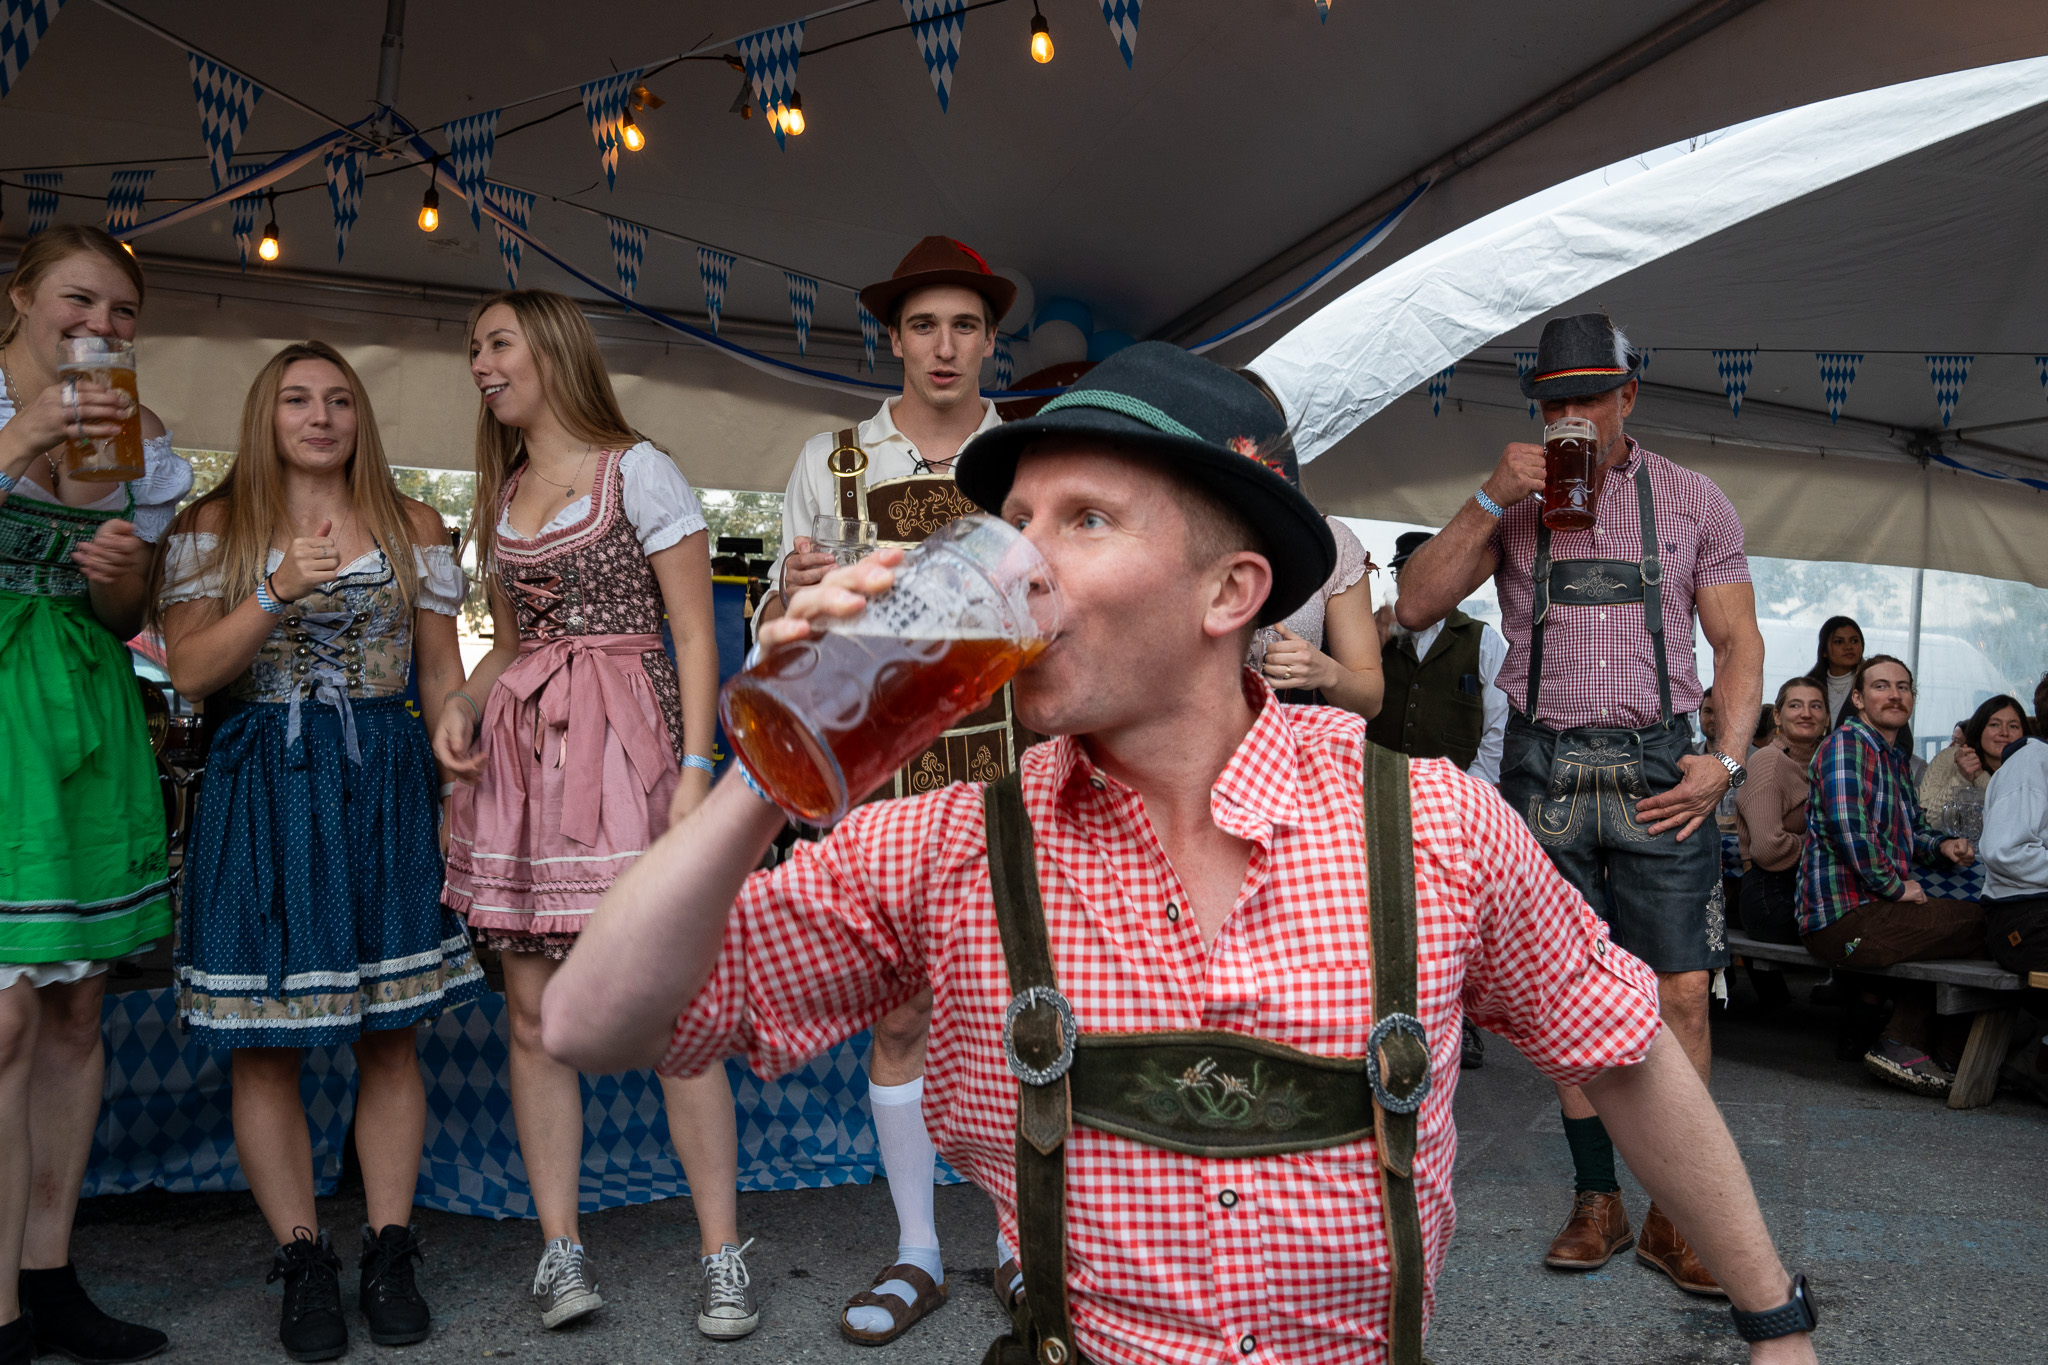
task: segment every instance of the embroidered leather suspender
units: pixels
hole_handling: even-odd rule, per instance
[[[869,463],[867,455],[860,445],[857,428],[846,428],[837,433],[833,450],[827,455],[826,466],[833,477],[836,490],[836,516],[847,519],[868,520],[866,484],[865,474]]]
[[[1057,984],[1036,873],[1034,845],[1016,773],[991,784],[985,791],[985,821],[992,892],[1013,997],[1004,1016],[1005,1058],[1019,1082],[1016,1170],[1020,1265],[1025,1287],[1010,1334],[991,1345],[983,1365],[1077,1365],[1066,1300],[1064,1143],[1075,1121],[1152,1145],[1198,1155],[1245,1157],[1323,1148],[1375,1136],[1393,1275],[1390,1339],[1393,1365],[1422,1365],[1423,1243],[1412,1175],[1418,1111],[1430,1088],[1428,1040],[1416,1012],[1416,909],[1407,756],[1367,744],[1364,794],[1375,1020],[1365,1058],[1323,1058],[1242,1034],[1211,1030],[1082,1034]]]

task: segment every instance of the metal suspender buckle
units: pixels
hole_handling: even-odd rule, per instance
[[[864,473],[868,467],[868,458],[863,449],[856,445],[843,444],[834,448],[827,456],[826,465],[829,472],[840,477],[852,477]],[[841,455],[851,457],[842,461]]]
[[[1652,554],[1644,557],[1641,563],[1641,581],[1646,585],[1660,585],[1663,581],[1661,556]]]
[[[1021,1082],[1034,1086],[1047,1086],[1065,1076],[1074,1060],[1078,1028],[1070,1003],[1058,989],[1050,986],[1031,986],[1015,994],[1004,1011],[1002,1036],[1005,1059],[1010,1070]],[[1041,1006],[1051,1007],[1059,1018],[1061,1048],[1058,1056],[1050,1067],[1033,1067],[1020,1056],[1015,1046],[1015,1030],[1018,1019],[1026,1011]]]
[[[1428,1062],[1429,1052],[1426,1028],[1416,1016],[1404,1013],[1393,1013],[1379,1018],[1368,1036],[1366,1058],[1367,1078],[1376,1103],[1388,1113],[1407,1115],[1417,1111],[1431,1090],[1432,1076]],[[1380,1052],[1389,1035],[1397,1032],[1411,1037],[1422,1050],[1422,1062],[1418,1077],[1409,1093],[1398,1097],[1388,1090],[1383,1081]]]

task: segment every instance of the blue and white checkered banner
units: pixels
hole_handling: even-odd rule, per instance
[[[856,296],[856,306],[867,367],[871,374],[875,372],[876,358],[883,330],[881,320],[870,312],[862,301]]]
[[[1014,374],[1014,360],[1009,339],[998,332],[995,338],[994,347],[994,372],[997,390],[1008,390],[1011,386]]]
[[[967,0],[901,0],[903,11],[912,25],[912,32],[931,79],[943,112],[949,108],[950,92],[964,28],[964,7]]]
[[[1974,355],[1938,355],[1930,354],[1925,357],[1944,429],[1950,425],[1962,389],[1967,380]]]
[[[148,185],[155,172],[154,168],[115,171],[112,175],[107,200],[106,231],[117,234],[136,224],[144,206]]]
[[[228,183],[228,168],[248,127],[254,107],[264,92],[252,80],[195,52],[187,51],[188,63],[215,188],[219,189]]]
[[[621,291],[628,299],[635,296],[639,272],[644,259],[648,230],[643,225],[607,216],[606,220],[613,259]]]
[[[359,215],[364,182],[364,158],[361,150],[330,148],[325,155],[325,170],[333,218],[338,262],[343,257],[348,236]]]
[[[818,287],[816,279],[793,272],[784,271],[793,321],[796,331],[800,354],[807,354],[808,336],[815,309]]]
[[[1712,355],[1733,413],[1739,417],[1749,378],[1753,371],[1756,348],[1740,350],[1712,350]]]
[[[718,332],[724,299],[732,268],[737,260],[733,255],[713,248],[700,246],[697,251],[700,275],[704,290],[707,310],[713,334]]]
[[[10,91],[49,25],[63,6],[65,0],[0,0],[0,98],[4,98]]]
[[[27,198],[27,237],[34,237],[48,228],[53,220],[58,204],[58,192],[63,182],[63,172],[25,172],[21,178],[29,187]]]
[[[774,116],[778,107],[785,105],[794,87],[805,25],[800,21],[761,30],[738,39],[735,44],[751,87],[755,106],[762,114],[777,138],[778,144],[786,148],[786,140],[780,119]]]
[[[255,225],[255,219],[262,197],[260,192],[254,192],[234,199],[232,210],[232,232],[237,245],[241,267],[245,272]],[[259,167],[246,165],[238,167],[231,166],[228,171],[228,182],[233,183],[248,179]]]
[[[1132,67],[1141,5],[1141,0],[1101,0],[1101,7],[1106,22],[1128,68]]]
[[[1518,350],[1513,352],[1518,379],[1526,378],[1534,370],[1538,355],[1536,351]],[[1531,419],[1538,417],[1538,403],[1532,399],[1528,402],[1528,412]]]
[[[1448,390],[1448,383],[1455,374],[1455,364],[1438,372],[1427,381],[1427,391],[1431,401],[1433,416],[1440,416],[1441,403]]]
[[[1824,396],[1832,425],[1837,422],[1863,358],[1862,353],[1832,353],[1816,352]]]
[[[535,194],[492,181],[486,181],[482,189],[491,206],[522,232],[527,231],[531,209],[536,199]],[[494,222],[497,243],[505,270],[508,289],[516,288],[523,255],[521,238]]]
[[[637,68],[586,83],[579,87],[591,133],[599,151],[608,189],[615,188],[616,171],[626,102],[641,73]]]
[[[450,171],[469,203],[474,226],[481,226],[479,199],[494,155],[495,135],[500,109],[453,121],[446,125],[448,148],[446,156]]]

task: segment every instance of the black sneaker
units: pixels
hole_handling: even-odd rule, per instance
[[[1485,1062],[1485,1049],[1483,1035],[1469,1019],[1461,1019],[1460,1069],[1475,1069],[1483,1067]]]
[[[419,1235],[411,1226],[388,1225],[375,1234],[367,1224],[362,1227],[363,1251],[360,1260],[359,1308],[369,1324],[372,1341],[380,1345],[409,1345],[425,1339],[430,1334],[431,1310],[416,1286],[413,1263],[423,1260]]]
[[[331,1249],[327,1234],[323,1231],[316,1237],[300,1226],[291,1244],[278,1246],[266,1282],[285,1281],[279,1338],[289,1358],[300,1363],[332,1360],[346,1353],[348,1346],[347,1330],[342,1312],[338,1276],[340,1262]]]
[[[34,1322],[32,1314],[25,1309],[16,1319],[0,1326],[0,1365],[31,1365],[36,1352],[33,1336]]]
[[[22,1309],[34,1318],[33,1339],[38,1351],[61,1354],[83,1365],[114,1365],[147,1359],[167,1350],[168,1338],[162,1331],[117,1320],[97,1307],[80,1284],[74,1266],[67,1264],[56,1269],[22,1270],[18,1280]]]

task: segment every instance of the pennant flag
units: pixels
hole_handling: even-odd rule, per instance
[[[647,228],[642,225],[606,216],[615,269],[622,293],[631,300],[635,295],[639,271],[643,261],[648,234]]]
[[[246,131],[255,105],[264,92],[253,81],[197,53],[188,51],[188,62],[201,123],[202,137],[206,145],[216,191],[229,183],[228,168]]]
[[[994,358],[995,366],[995,379],[998,390],[1007,391],[1011,386],[1014,373],[1014,363],[1009,339],[998,333],[995,340]]]
[[[817,296],[817,283],[815,279],[788,271],[784,271],[794,323],[796,329],[800,354],[807,354],[807,342]]]
[[[1929,355],[1925,356],[1944,428],[1950,425],[1956,405],[1974,359],[1974,355]]]
[[[479,199],[494,154],[495,132],[501,110],[493,110],[447,123],[448,149],[446,156],[451,173],[468,201],[474,226],[480,227],[481,217]]]
[[[1816,352],[1816,357],[1831,423],[1836,424],[1863,358],[1862,353],[1828,353]]]
[[[1711,353],[1734,415],[1739,418],[1742,403],[1753,367],[1756,348],[1741,350],[1713,350]]]
[[[1638,368],[1638,378],[1646,374],[1649,367],[1656,348],[1646,348],[1635,353],[1635,357]]]
[[[63,181],[63,172],[30,172],[23,174],[22,179],[29,186],[27,236],[32,237],[47,229],[54,217],[58,202],[57,192]]]
[[[138,220],[144,205],[147,187],[155,172],[152,168],[146,169],[117,171],[113,173],[107,198],[106,231],[117,234],[134,225]]]
[[[701,245],[697,251],[701,278],[705,293],[707,310],[714,335],[718,332],[724,298],[731,271],[736,258],[731,254]]]
[[[363,154],[359,151],[330,148],[325,157],[326,176],[333,215],[338,262],[343,257],[349,233],[358,217],[364,182]]]
[[[753,92],[755,107],[761,111],[781,146],[787,147],[781,121],[775,114],[778,107],[784,105],[794,87],[805,25],[800,21],[762,30],[738,39],[736,45]]]
[[[258,208],[261,201],[261,191],[237,197],[232,204],[232,229],[238,250],[241,268],[245,271]],[[228,168],[227,180],[232,183],[245,180],[259,168],[252,165]]]
[[[536,195],[496,182],[486,181],[482,189],[491,206],[522,232],[528,228],[530,212]],[[517,288],[523,253],[523,242],[502,224],[493,222],[501,257],[505,268],[508,288]]]
[[[903,11],[912,25],[912,31],[938,97],[943,112],[949,108],[950,91],[964,27],[964,11],[966,0],[901,0]]]
[[[1101,0],[1101,7],[1108,27],[1119,48],[1128,68],[1132,67],[1141,4],[1143,0]]]
[[[63,6],[64,0],[0,0],[0,99],[7,95],[49,25]]]
[[[871,374],[875,372],[876,357],[883,330],[882,322],[856,296],[856,305],[867,366]],[[2044,378],[2044,388],[2048,388],[2048,378]],[[998,350],[999,358],[1007,350]],[[999,348],[1004,344],[999,341]]]
[[[1427,381],[1427,391],[1431,399],[1433,416],[1440,416],[1441,402],[1447,392],[1449,380],[1455,375],[1455,364],[1436,373]]]
[[[1535,368],[1538,352],[1518,350],[1513,353],[1518,379],[1527,377]],[[1532,399],[1528,405],[1529,417],[1534,419],[1539,415],[1537,403]]]
[[[586,83],[580,89],[591,132],[598,149],[609,189],[614,188],[622,125],[627,97],[640,75],[640,69],[636,68]]]
[[[1331,0],[1313,0],[1319,17],[1319,21],[1326,24],[1330,6]]]
[[[2044,393],[2044,397],[2048,397],[2048,356],[2036,356],[2035,359],[2040,376],[2040,380]]]

